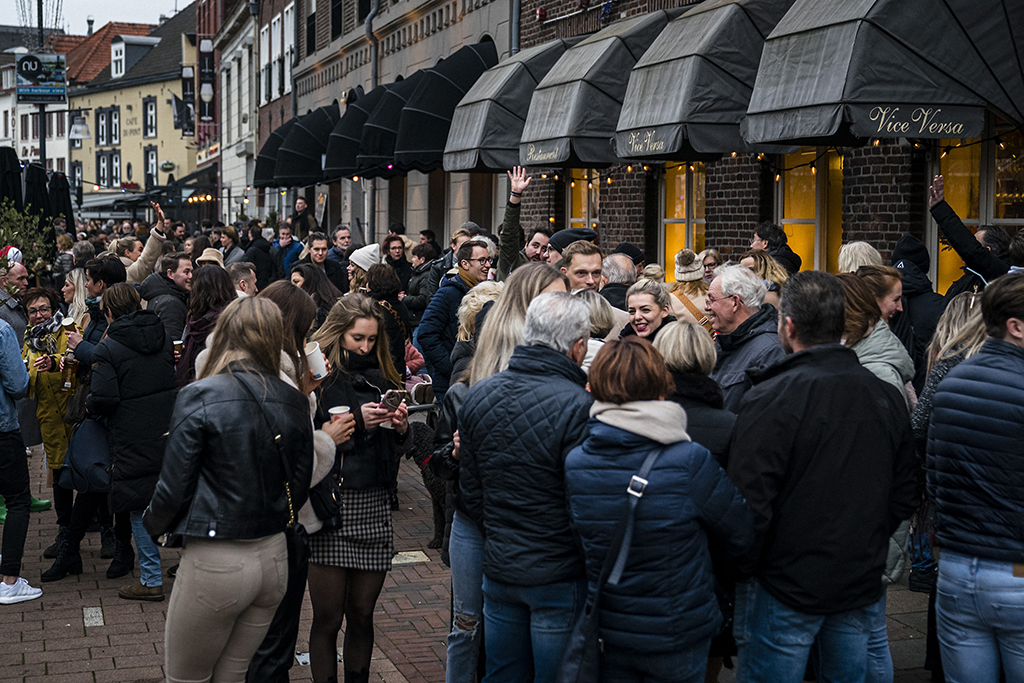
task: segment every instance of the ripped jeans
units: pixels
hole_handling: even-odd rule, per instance
[[[447,642],[446,683],[472,683],[477,677],[478,658],[483,638],[483,622],[482,565],[483,537],[474,523],[457,510],[453,519],[449,545],[451,568],[452,594],[454,609],[452,629]]]

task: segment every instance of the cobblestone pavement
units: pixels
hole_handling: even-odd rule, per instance
[[[86,571],[51,584],[41,584],[38,577],[52,562],[42,558],[42,550],[52,543],[56,530],[53,511],[32,514],[22,574],[44,591],[42,599],[0,608],[0,683],[157,683],[163,680],[163,629],[168,602],[146,603],[121,600],[116,590],[130,579],[106,580],[105,572],[110,560],[99,559],[99,533],[88,534],[81,548]],[[399,479],[399,510],[394,513],[396,548],[408,563],[396,563],[385,583],[375,617],[376,641],[371,679],[394,683],[441,683],[444,679],[445,640],[450,610],[450,577],[437,552],[425,547],[432,534],[431,503],[415,464],[404,460]],[[889,632],[898,683],[929,681],[927,673],[918,668],[923,663],[926,596],[908,591],[905,586],[893,586],[888,596]],[[29,460],[35,496],[49,499],[45,486],[45,462],[39,451]],[[311,612],[307,595],[297,649],[307,651]],[[291,680],[311,680],[310,667],[295,665],[291,671]],[[178,550],[162,549],[164,568],[177,563]],[[730,671],[724,670],[720,678],[723,683],[733,680]],[[165,592],[173,588],[173,580],[165,578]]]

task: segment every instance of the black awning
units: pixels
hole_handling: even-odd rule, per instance
[[[533,93],[538,84],[568,48],[583,39],[557,39],[522,51],[491,68],[480,77],[459,103],[453,115],[444,155],[444,167],[446,171],[481,172],[496,172],[509,169],[519,164],[519,145]]]
[[[325,180],[334,180],[359,174],[357,159],[364,124],[373,110],[392,84],[380,85],[370,92],[347,104],[346,109],[331,133],[327,148],[327,156],[324,171]]]
[[[340,117],[338,103],[334,103],[321,107],[300,118],[284,140],[278,151],[274,177],[276,187],[300,187],[314,185],[323,182],[323,156],[326,152],[329,138]]]
[[[216,188],[218,183],[218,163],[215,162],[205,167],[197,170],[178,179],[168,178],[167,188],[182,189],[186,188],[199,189],[207,189]],[[205,182],[200,180],[205,178]]]
[[[1021,55],[1021,0],[860,0],[842,3],[824,3],[817,0],[797,0],[766,41],[748,112],[741,127],[745,139],[752,143],[786,141],[815,144],[858,144],[869,138],[967,138],[982,135],[986,109],[991,109],[1012,121],[1022,123]],[[997,31],[992,22],[1009,20],[1010,15],[1016,15],[1016,37],[1006,25]],[[1017,75],[1003,77],[1011,64]]]
[[[404,170],[418,170],[425,173],[440,168],[443,163],[443,154],[454,112],[461,99],[487,70],[497,64],[497,52],[493,42],[486,41],[463,47],[431,69],[426,69],[415,91],[402,111],[394,153],[395,165]]]
[[[661,10],[615,23],[589,37],[567,50],[538,85],[532,99],[520,143],[520,161],[525,165],[601,166],[618,162],[611,143],[632,68],[669,22],[681,14],[682,10]]]
[[[395,166],[394,157],[395,147],[402,111],[416,89],[424,75],[425,71],[420,70],[401,81],[395,83],[384,94],[364,124],[357,161],[360,174],[369,177],[377,177],[388,178],[405,174],[402,170]]]
[[[267,140],[261,149],[257,157],[254,173],[253,186],[261,188],[275,187],[274,175],[278,152],[281,145],[295,123],[296,119],[292,118],[270,133]]]
[[[728,152],[751,151],[740,135],[740,123],[746,113],[757,72],[765,39],[795,0],[708,0],[669,23],[632,70],[623,103],[614,140],[616,154],[622,158],[650,158],[680,160],[709,160]]]

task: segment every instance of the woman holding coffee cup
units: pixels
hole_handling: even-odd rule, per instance
[[[332,414],[342,415],[346,406],[356,425],[350,450],[345,451],[340,471],[343,500],[340,523],[333,529],[324,529],[310,536],[309,588],[313,607],[313,622],[310,635],[310,656],[314,682],[340,680],[337,669],[337,636],[344,621],[346,633],[344,647],[345,681],[367,682],[373,646],[373,611],[394,555],[390,503],[397,479],[399,456],[412,448],[407,408],[403,402],[395,408],[381,407],[381,396],[391,389],[401,389],[400,378],[392,360],[380,306],[363,294],[350,294],[336,303],[313,339],[324,351],[330,363],[329,373],[319,389],[318,423]],[[388,423],[393,429],[380,428]]]

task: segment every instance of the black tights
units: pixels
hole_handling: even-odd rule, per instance
[[[310,660],[313,679],[316,683],[322,683],[337,675],[337,638],[344,618],[346,624],[343,654],[345,669],[352,672],[369,672],[374,639],[373,626],[373,613],[387,573],[366,571],[310,563],[308,582],[313,611],[313,620],[310,633]]]

